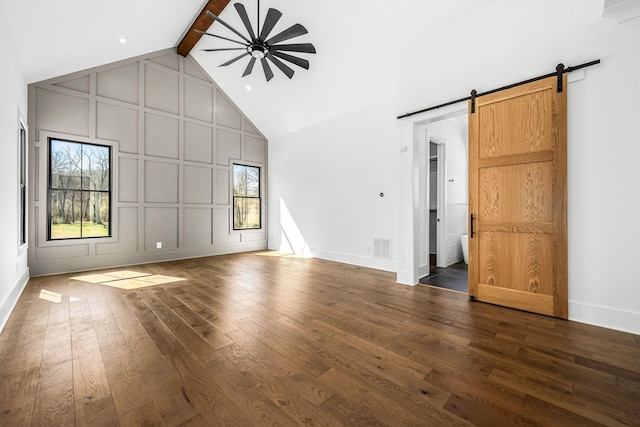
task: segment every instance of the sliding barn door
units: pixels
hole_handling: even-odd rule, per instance
[[[469,255],[469,294],[472,299],[566,319],[568,315],[567,281],[566,154],[566,73],[562,84],[564,91],[558,92],[557,77],[550,78],[476,98],[474,113],[469,102],[469,197],[470,226]]]

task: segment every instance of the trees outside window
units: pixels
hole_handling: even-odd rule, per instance
[[[233,222],[233,230],[261,229],[261,204],[260,181],[260,167],[235,164],[233,166],[233,209],[234,213]]]
[[[68,141],[50,138],[49,143],[48,217],[48,240],[111,237],[111,147],[101,145]]]

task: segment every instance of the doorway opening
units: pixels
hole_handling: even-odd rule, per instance
[[[467,235],[468,225],[468,126],[466,114],[432,122],[425,126],[424,171],[424,179],[420,180],[420,193],[424,195],[424,219],[426,223],[424,229],[424,249],[427,254],[428,268],[421,268],[420,283],[464,292],[468,292],[468,271],[463,252],[463,241]]]
[[[431,271],[437,267],[438,253],[438,238],[442,238],[441,233],[438,233],[438,227],[440,220],[438,213],[439,204],[438,201],[439,187],[442,183],[438,179],[438,169],[440,165],[438,157],[438,143],[434,140],[430,140],[429,147],[429,223],[429,260],[430,266],[429,270]]]
[[[399,220],[399,249],[397,283],[413,286],[419,284],[420,278],[429,275],[428,236],[428,200],[427,195],[428,165],[426,161],[430,140],[439,136],[435,128],[441,123],[453,118],[464,123],[463,130],[457,132],[462,137],[459,144],[443,143],[443,150],[459,150],[463,151],[462,176],[457,172],[460,165],[456,163],[454,167],[450,168],[447,161],[442,161],[443,167],[438,170],[446,173],[444,181],[448,190],[440,192],[440,198],[445,197],[444,208],[449,212],[450,204],[454,204],[452,212],[462,211],[462,222],[466,234],[468,203],[467,135],[468,105],[465,101],[411,116],[399,123]],[[440,233],[449,232],[450,227],[446,225],[448,215],[440,215]],[[443,257],[448,257],[450,249],[457,246],[446,245],[436,263],[443,262]],[[458,188],[460,184],[464,184],[463,202],[455,201],[460,195]],[[445,239],[450,245],[454,239]],[[457,248],[460,248],[459,239]]]

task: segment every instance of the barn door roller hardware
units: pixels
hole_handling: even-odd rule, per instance
[[[475,113],[475,103],[477,95],[477,92],[474,88],[471,92],[471,98],[470,96],[471,104],[471,112],[472,114]]]
[[[555,72],[543,75],[516,83],[495,89],[480,93],[478,93],[475,89],[471,91],[471,95],[469,96],[420,110],[402,115],[397,117],[397,119],[403,119],[418,114],[437,109],[458,103],[472,100],[471,113],[475,113],[475,102],[476,98],[529,83],[547,78],[557,76],[558,81],[557,86],[557,92],[563,92],[563,81],[562,74],[569,73],[584,68],[595,65],[600,64],[601,60],[597,59],[597,60],[592,61],[575,66],[565,68],[562,63],[558,64]]]
[[[559,93],[563,91],[563,80],[564,68],[564,64],[560,63],[561,64],[558,64],[556,68],[557,82],[557,92]]]

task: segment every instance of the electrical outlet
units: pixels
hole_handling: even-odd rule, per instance
[[[156,242],[156,247],[157,249],[161,249],[162,247],[162,242]]]

